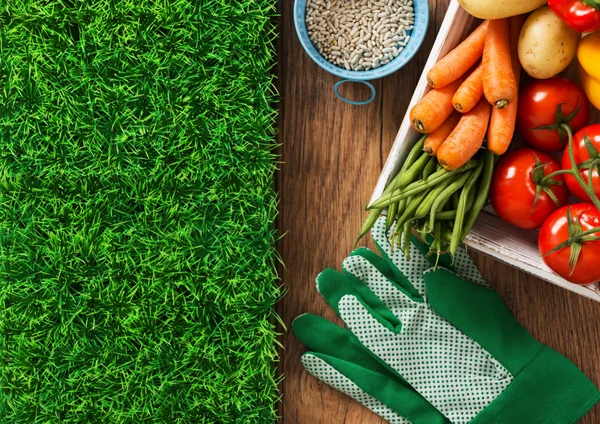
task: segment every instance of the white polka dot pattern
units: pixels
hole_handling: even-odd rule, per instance
[[[513,377],[509,372],[478,344],[446,321],[430,308],[426,302],[413,302],[409,308],[403,307],[407,302],[401,301],[396,308],[390,301],[391,309],[401,319],[402,327],[398,333],[392,332],[373,317],[354,295],[344,295],[340,301],[339,306],[340,316],[365,347],[375,354],[397,372],[416,390],[451,421],[456,424],[467,423],[496,398],[510,383]],[[369,283],[374,292],[385,293],[390,283],[381,274],[381,281],[377,282],[373,279]]]
[[[302,355],[302,362],[306,370],[311,374],[320,380],[351,397],[392,424],[411,424],[410,421],[402,417],[378,400],[362,390],[352,381],[322,359],[309,353]]]

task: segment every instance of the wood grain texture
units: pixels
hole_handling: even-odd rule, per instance
[[[314,281],[319,272],[328,267],[339,269],[343,260],[350,252],[365,215],[362,208],[368,201],[392,144],[447,7],[448,0],[430,0],[430,26],[425,40],[418,54],[408,65],[391,76],[373,82],[378,92],[376,100],[367,106],[350,106],[338,100],[333,93],[333,85],[338,79],[319,68],[304,52],[296,36],[293,24],[293,0],[281,0],[280,35],[278,43],[278,86],[281,96],[279,124],[280,155],[283,162],[277,180],[281,200],[278,227],[284,236],[277,246],[285,263],[281,276],[288,293],[278,306],[278,310],[289,330],[294,317],[306,312],[319,314],[337,323],[342,324],[316,291]],[[489,283],[501,294],[519,322],[537,339],[564,354],[582,369],[596,384],[600,386],[600,304],[581,297],[478,254],[473,254],[474,261]],[[285,349],[281,353],[280,373],[286,375],[281,387],[280,422],[286,424],[384,423],[384,421],[351,399],[320,382],[304,371],[299,360],[304,348],[288,330],[281,338]],[[345,85],[343,93],[352,98],[366,98],[369,92],[361,86]],[[596,406],[580,423],[595,424],[600,423],[600,406]],[[370,241],[363,243],[370,248],[374,247]]]

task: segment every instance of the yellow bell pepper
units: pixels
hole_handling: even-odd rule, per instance
[[[577,53],[579,64],[578,70],[582,86],[589,100],[595,107],[600,109],[600,31],[588,35],[581,40],[578,46]]]

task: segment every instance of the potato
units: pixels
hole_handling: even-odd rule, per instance
[[[534,78],[543,79],[553,77],[565,69],[575,57],[577,45],[581,35],[569,27],[547,7],[542,7],[531,14],[525,22],[518,40],[518,55],[523,69]]]
[[[459,4],[469,13],[474,16],[481,19],[499,19],[526,13],[534,10],[547,3],[547,0],[458,0]]]

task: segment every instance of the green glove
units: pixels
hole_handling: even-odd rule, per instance
[[[344,275],[331,270],[324,271],[317,279],[317,288],[353,332],[343,332],[345,342],[336,345],[356,353],[334,354],[330,351],[308,353],[310,359],[316,357],[350,381],[371,397],[414,423],[430,423],[414,410],[422,397],[452,423],[571,423],[577,420],[599,400],[598,390],[569,360],[534,340],[514,319],[498,295],[487,287],[467,282],[446,270],[423,272],[432,265],[425,260],[420,245],[411,246],[411,261],[405,261],[400,252],[392,252],[387,244],[383,218],[374,227],[373,236],[383,255],[383,259],[363,249],[344,261]],[[362,380],[360,369],[351,364],[363,365],[350,358],[360,350],[363,357],[365,347],[383,367],[376,375],[378,383],[368,387]],[[328,339],[325,327],[304,318],[294,324],[294,332],[310,347],[318,344],[312,338]],[[456,273],[479,284],[483,281],[463,251],[456,259]],[[403,409],[403,401],[397,401],[385,382],[394,381],[406,388],[403,398],[409,399],[408,408]]]

